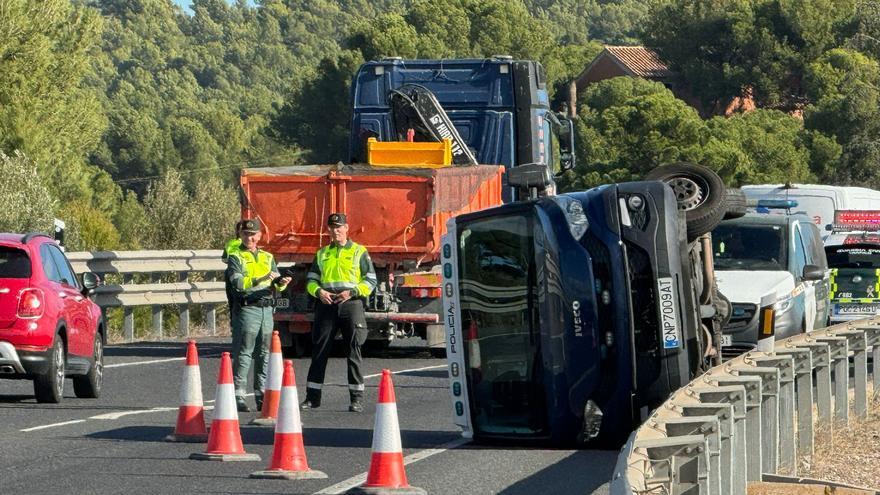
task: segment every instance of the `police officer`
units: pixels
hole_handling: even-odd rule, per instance
[[[274,292],[283,290],[292,278],[280,276],[273,255],[257,248],[257,244],[261,238],[260,223],[255,219],[248,219],[241,223],[240,234],[241,248],[228,254],[228,264],[226,272],[226,283],[234,295],[233,302],[234,309],[231,313],[233,340],[232,358],[233,362],[233,377],[238,411],[249,413],[250,409],[245,399],[247,378],[252,362],[254,363],[254,392],[257,409],[261,409],[273,323]]]
[[[362,412],[364,387],[361,371],[361,347],[368,336],[364,312],[365,302],[376,286],[377,282],[373,264],[366,249],[348,238],[349,228],[345,214],[333,212],[327,221],[333,242],[319,250],[307,275],[306,291],[317,299],[312,334],[313,347],[311,364],[309,369],[305,401],[300,405],[303,410],[320,407],[321,402],[321,391],[324,380],[327,361],[336,332],[341,329],[344,340],[348,344],[347,357],[350,400],[349,412]]]

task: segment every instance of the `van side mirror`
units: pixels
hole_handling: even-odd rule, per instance
[[[551,194],[555,191],[555,183],[549,168],[546,164],[540,163],[530,163],[513,167],[507,172],[508,176],[508,184],[517,189],[518,196],[518,200],[533,199]]]
[[[809,281],[816,281],[823,280],[825,276],[825,272],[820,266],[814,265],[809,264],[804,267],[803,274],[803,279]]]
[[[574,168],[575,164],[575,134],[573,121],[569,118],[562,118],[560,121],[559,132],[560,154],[560,167],[562,171],[570,170]]]

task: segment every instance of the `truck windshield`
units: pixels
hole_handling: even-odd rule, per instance
[[[712,237],[714,253],[714,270],[763,270],[767,271],[788,270],[787,249],[783,227],[776,225],[749,225],[737,223],[722,223],[712,233]]]
[[[529,215],[508,215],[487,219],[481,219],[464,225],[460,231],[460,298],[466,367],[475,433],[516,433],[523,434],[536,433],[542,428],[544,413],[537,329],[535,318],[536,293],[534,266],[533,218]]]

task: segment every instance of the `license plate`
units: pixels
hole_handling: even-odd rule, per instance
[[[875,314],[880,312],[880,305],[876,304],[856,304],[854,305],[844,305],[838,306],[837,310],[838,314]]]
[[[659,277],[657,281],[658,295],[660,315],[660,323],[664,349],[680,348],[681,344],[681,332],[677,312],[677,300],[675,287],[671,277]]]
[[[289,306],[289,299],[287,298],[277,298],[276,301],[276,308],[288,308]]]
[[[723,347],[727,347],[732,345],[732,336],[730,335],[721,335],[721,346]]]

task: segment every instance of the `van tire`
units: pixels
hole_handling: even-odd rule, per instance
[[[725,220],[743,217],[747,212],[747,199],[741,188],[727,188],[727,209],[723,218]]]
[[[722,180],[714,171],[706,167],[684,162],[680,162],[658,167],[652,170],[645,176],[645,180],[657,180],[667,183],[674,191],[680,209],[685,212],[687,227],[687,235],[688,241],[692,242],[702,235],[712,231],[724,217],[727,210],[727,198],[726,189]]]

